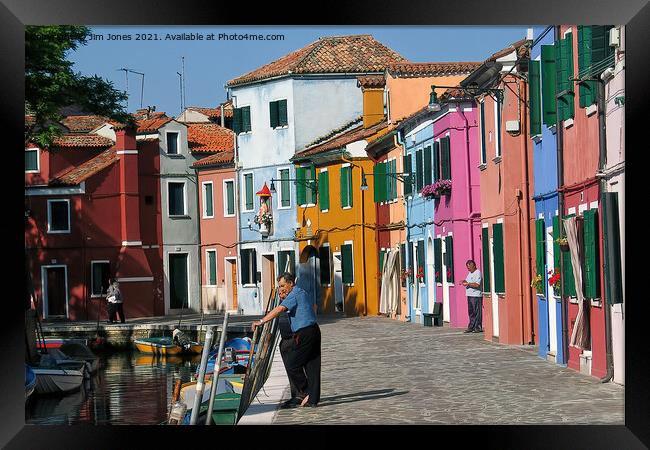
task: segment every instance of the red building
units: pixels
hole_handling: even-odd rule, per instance
[[[48,148],[28,145],[26,149],[25,200],[25,246],[40,312],[44,318],[66,318],[72,320],[84,320],[107,317],[104,299],[108,278],[117,276],[123,294],[125,315],[129,318],[164,314],[159,178],[159,146],[156,138],[136,142],[135,130],[124,127],[97,116],[71,116],[62,121],[65,133]],[[92,132],[101,128],[106,129],[108,124],[113,130],[115,139]]]

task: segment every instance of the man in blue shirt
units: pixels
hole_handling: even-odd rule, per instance
[[[283,301],[259,321],[252,324],[253,329],[273,319],[286,311],[289,318],[291,330],[293,334],[293,347],[287,355],[285,366],[289,380],[297,386],[301,386],[305,377],[307,382],[306,389],[306,397],[301,401],[301,406],[316,407],[320,398],[321,347],[321,332],[316,320],[316,313],[317,307],[315,299],[311,298],[303,289],[295,286],[295,278],[293,274],[285,272],[278,279],[278,294]],[[298,401],[289,401],[297,406]]]

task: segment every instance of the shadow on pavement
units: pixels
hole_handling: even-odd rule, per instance
[[[318,406],[321,407],[340,404],[377,399],[386,398],[406,394],[410,391],[396,391],[393,389],[384,389],[382,390],[368,391],[341,395],[322,398]],[[339,400],[337,401],[331,401],[333,400]]]

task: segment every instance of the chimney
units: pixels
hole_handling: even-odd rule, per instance
[[[120,210],[122,246],[133,245],[141,245],[139,217],[140,213],[139,206],[138,152],[136,145],[135,129],[129,127],[121,126],[115,128],[116,138],[115,151],[119,159]]]
[[[363,95],[363,127],[368,128],[380,122],[384,117],[384,93],[385,79],[383,75],[372,75],[370,76],[361,76],[357,78],[357,86],[361,87]]]

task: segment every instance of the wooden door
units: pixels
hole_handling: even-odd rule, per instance
[[[188,254],[169,254],[169,269],[170,291],[170,309],[189,308],[188,299]]]
[[[64,267],[53,267],[46,269],[46,286],[47,316],[67,316],[66,274]]]
[[[238,310],[237,285],[237,264],[234,260],[230,262],[231,266],[231,278],[232,300],[232,310]]]

